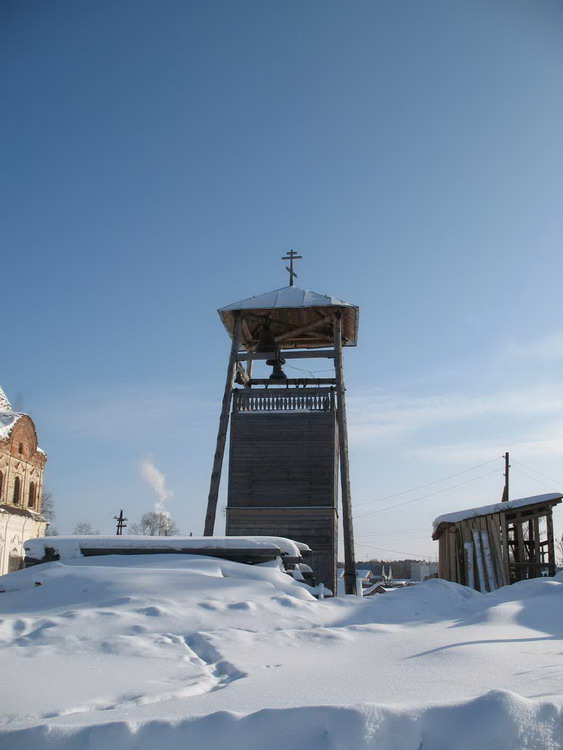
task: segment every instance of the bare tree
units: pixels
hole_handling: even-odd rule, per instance
[[[157,512],[147,512],[141,517],[140,522],[130,526],[130,534],[153,536],[170,536],[177,535],[179,530],[176,524],[167,513]]]
[[[47,490],[43,490],[41,498],[41,513],[46,520],[50,523],[56,518],[56,513],[54,507],[55,502],[53,493]]]
[[[89,522],[81,522],[76,524],[73,533],[75,535],[98,535],[100,534],[99,530],[94,530],[92,526]]]

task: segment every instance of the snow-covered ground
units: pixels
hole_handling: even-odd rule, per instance
[[[77,559],[41,565],[0,578],[0,673],[2,682],[0,747],[12,750],[55,748],[59,750],[178,750],[182,748],[229,750],[264,748],[271,750],[456,750],[560,749],[563,745],[563,659],[563,577],[525,582],[485,595],[439,580],[363,599],[352,597],[315,601],[306,588],[270,564],[254,567],[204,557],[172,555],[145,555]]]

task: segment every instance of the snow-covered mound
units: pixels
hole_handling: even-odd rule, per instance
[[[283,537],[261,536],[248,536],[202,537],[129,535],[125,536],[72,535],[40,537],[28,539],[24,544],[26,556],[35,560],[42,560],[50,549],[62,559],[82,558],[82,550],[130,550],[134,549],[183,550],[204,550],[230,551],[253,550],[257,552],[261,550],[277,550],[280,554],[299,559],[302,550],[310,551],[308,546]]]
[[[563,634],[563,578],[530,580],[486,595],[439,580],[365,599],[353,597],[319,601],[274,564],[250,566],[210,558],[167,554],[73,559],[41,565],[0,578],[0,665],[4,681],[0,746],[16,750],[39,747],[61,750],[207,748],[236,750],[260,745],[276,749],[425,750],[545,748],[551,750],[563,747],[561,638]]]

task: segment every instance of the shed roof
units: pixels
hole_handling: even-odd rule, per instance
[[[547,504],[552,505],[558,504],[563,498],[563,494],[559,493],[548,493],[540,495],[527,497],[499,503],[462,510],[442,515],[436,518],[433,523],[434,532],[432,538],[437,539],[445,528],[450,525],[469,519],[497,513],[506,512],[515,509],[520,510],[528,506]]]
[[[271,320],[271,328],[282,348],[318,348],[333,345],[332,316],[335,309],[342,309],[343,346],[355,346],[357,342],[359,307],[329,295],[321,294],[294,286],[287,286],[228,305],[217,310],[230,336],[233,336],[236,311],[244,312],[245,324],[242,335],[242,345],[247,347],[255,345],[258,340],[261,329],[266,319]]]

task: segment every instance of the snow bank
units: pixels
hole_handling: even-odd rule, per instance
[[[0,673],[15,676],[2,697],[0,712],[0,747],[15,750],[42,748],[62,750],[179,750],[183,748],[238,750],[264,746],[271,750],[486,750],[561,750],[563,690],[561,643],[563,636],[563,576],[526,581],[486,594],[436,579],[373,598],[346,597],[317,601],[307,589],[272,564],[250,566],[199,555],[153,554],[77,558],[35,566],[0,578]]]
[[[3,738],[9,742],[10,750],[28,750],[35,747],[60,750],[105,750],[109,747],[127,750],[177,750],[181,748],[207,748],[215,750],[245,750],[256,747],[266,747],[270,750],[410,750],[474,750],[478,748],[501,750],[560,750],[563,731],[562,710],[551,703],[527,700],[507,691],[493,691],[474,700],[455,705],[404,710],[383,706],[364,705],[356,707],[326,706],[263,710],[247,715],[223,712],[177,722],[151,721],[139,724],[124,721],[73,729],[45,726],[6,733]]]

